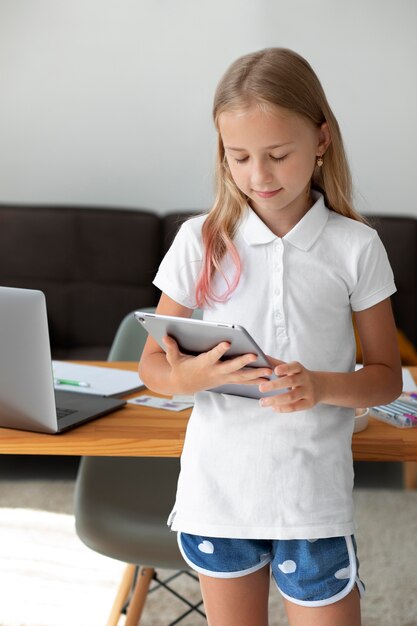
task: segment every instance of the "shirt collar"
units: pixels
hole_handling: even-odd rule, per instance
[[[328,219],[329,211],[324,202],[323,195],[313,190],[312,195],[315,203],[303,217],[282,239],[303,250],[308,250],[315,242],[321,233],[326,224]],[[241,233],[246,242],[250,245],[258,245],[268,243],[278,238],[248,205],[246,214],[241,225]]]

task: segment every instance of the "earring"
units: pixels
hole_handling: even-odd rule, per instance
[[[322,167],[323,163],[323,159],[321,155],[319,155],[316,160],[316,164],[319,168]]]

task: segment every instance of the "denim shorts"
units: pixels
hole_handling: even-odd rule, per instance
[[[297,604],[307,606],[322,606],[336,602],[346,596],[356,584],[362,597],[365,588],[358,574],[359,564],[356,554],[356,543],[353,535],[320,539],[298,540],[268,540],[234,539],[205,537],[179,532],[178,537],[179,548],[185,560],[191,568],[205,575],[218,578],[234,578],[250,574],[269,564],[271,572],[279,591],[286,599]]]

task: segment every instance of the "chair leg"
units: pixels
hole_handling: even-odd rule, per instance
[[[124,607],[132,586],[136,569],[136,565],[127,565],[117,592],[117,594],[108,619],[106,626],[117,626],[122,612],[123,607]]]
[[[154,575],[155,569],[148,567],[140,567],[135,587],[133,591],[126,617],[125,626],[138,626],[141,615],[145,604],[150,583]]]

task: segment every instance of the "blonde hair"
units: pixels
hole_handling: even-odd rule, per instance
[[[196,286],[196,299],[199,307],[214,301],[221,302],[228,298],[239,282],[241,267],[239,256],[233,242],[236,230],[247,206],[247,198],[236,186],[231,175],[218,125],[219,115],[226,111],[245,111],[255,105],[269,112],[277,106],[309,120],[317,129],[326,121],[332,138],[325,154],[322,168],[315,167],[310,185],[322,193],[328,208],[340,214],[359,221],[366,221],[353,209],[351,176],[338,123],[328,103],[320,82],[309,63],[297,53],[285,48],[269,48],[240,57],[228,69],[218,84],[214,97],[213,116],[218,135],[216,166],[216,195],[214,204],[203,225],[202,234],[205,253],[202,270]],[[213,288],[213,277],[217,271],[224,275],[221,262],[226,253],[230,254],[236,270],[232,282],[226,282],[227,288],[224,294],[215,294]]]

